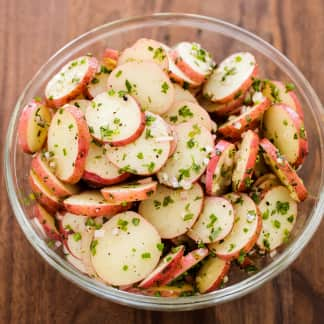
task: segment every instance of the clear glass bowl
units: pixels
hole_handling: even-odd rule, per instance
[[[17,219],[28,240],[43,258],[66,278],[86,290],[105,299],[133,307],[155,310],[191,310],[223,303],[242,296],[259,287],[285,269],[294,261],[311,238],[321,222],[324,207],[323,172],[324,158],[323,151],[324,129],[322,124],[324,113],[320,102],[313,89],[297,68],[281,53],[263,40],[243,29],[217,19],[197,15],[161,13],[149,16],[121,20],[106,24],[94,29],[72,41],[61,49],[46,62],[28,84],[19,98],[12,113],[5,144],[5,159],[4,163],[7,188],[11,204]],[[140,37],[146,37],[156,39],[171,45],[183,40],[199,42],[211,52],[217,61],[235,51],[250,51],[255,54],[263,75],[269,78],[294,82],[305,113],[305,122],[309,140],[310,152],[300,173],[309,191],[309,198],[299,206],[299,214],[296,227],[290,243],[273,258],[265,258],[262,270],[247,278],[234,273],[231,277],[234,283],[223,289],[208,294],[189,297],[172,298],[150,297],[137,295],[110,288],[80,273],[48,246],[33,227],[30,221],[31,207],[25,204],[26,195],[30,192],[28,181],[28,172],[30,164],[30,156],[23,154],[17,144],[17,124],[20,113],[24,105],[36,95],[42,95],[48,79],[63,65],[70,59],[88,52],[99,54],[106,47],[121,49],[133,43]]]

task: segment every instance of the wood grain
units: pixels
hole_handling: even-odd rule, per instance
[[[2,148],[10,113],[19,94],[26,83],[49,56],[74,37],[100,24],[122,17],[162,11],[199,13],[220,18],[244,27],[262,37],[284,52],[301,70],[324,102],[324,67],[323,63],[324,51],[323,41],[324,33],[324,0],[303,1],[299,0],[256,0],[214,1],[178,0],[174,1],[152,0],[97,1],[83,0],[32,0],[28,1],[10,0],[0,0],[0,85],[1,101],[0,120],[1,144]],[[15,220],[5,194],[1,196],[0,236],[0,323],[122,323],[138,323],[142,324],[157,323],[206,323],[323,323],[322,314],[324,307],[324,263],[323,252],[324,244],[324,223],[306,249],[291,267],[261,289],[241,299],[216,307],[189,313],[166,313],[135,310],[99,299],[81,290],[63,278],[42,260],[25,239]],[[1,153],[1,167],[3,158]]]

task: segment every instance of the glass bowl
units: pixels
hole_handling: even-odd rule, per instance
[[[43,258],[66,278],[82,288],[102,298],[122,304],[143,309],[176,311],[198,309],[226,302],[244,295],[259,287],[285,269],[294,261],[311,238],[321,222],[324,206],[323,173],[324,157],[323,142],[324,138],[323,115],[323,108],[313,89],[301,73],[283,54],[261,39],[247,31],[218,19],[188,14],[159,13],[154,15],[120,20],[97,27],[72,41],[61,49],[45,63],[27,85],[20,97],[12,113],[5,144],[4,161],[6,184],[11,204],[19,224],[31,244]],[[123,49],[141,37],[153,38],[171,45],[183,40],[199,42],[213,54],[216,61],[235,51],[250,51],[254,53],[261,69],[261,74],[270,78],[294,82],[305,113],[305,123],[308,134],[310,153],[300,172],[309,191],[309,198],[299,206],[298,220],[290,242],[273,258],[264,258],[262,270],[249,277],[242,277],[239,273],[231,275],[232,284],[227,287],[208,294],[188,297],[171,298],[151,297],[132,294],[106,286],[82,274],[63,259],[60,255],[50,248],[33,227],[30,221],[31,207],[26,202],[26,197],[30,191],[28,183],[28,173],[30,162],[30,156],[23,154],[17,144],[17,124],[20,113],[24,105],[36,95],[42,95],[47,81],[61,66],[74,57],[90,52],[96,55],[102,52],[105,47]]]

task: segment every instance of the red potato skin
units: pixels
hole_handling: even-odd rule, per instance
[[[78,132],[79,136],[78,137],[78,153],[77,157],[75,161],[74,172],[66,179],[64,179],[64,182],[74,184],[78,182],[81,178],[84,172],[86,159],[88,153],[91,140],[91,136],[89,132],[88,126],[85,120],[84,115],[81,110],[76,107],[72,105],[67,105],[64,109],[70,112],[70,114],[74,117],[77,122]]]
[[[182,59],[177,50],[171,50],[169,53],[172,58],[179,69],[190,79],[199,85],[201,85],[206,79],[204,75],[199,73],[191,68],[190,65],[189,65]]]
[[[216,111],[210,112],[210,113],[220,117],[223,117],[236,113],[242,104],[243,104],[245,97],[246,96],[242,95],[237,98],[232,100],[227,103],[221,104],[217,104],[218,106]]]
[[[173,137],[173,139],[170,143],[170,150],[169,157],[170,157],[175,153],[177,146],[178,139],[177,132],[175,130],[174,126],[167,124],[167,121],[166,123],[169,129],[169,135]]]
[[[287,179],[288,183],[291,187],[300,201],[306,200],[308,194],[307,190],[304,185],[302,180],[300,179],[295,170],[291,167],[289,163],[284,157],[280,156],[278,149],[267,139],[265,138],[260,141],[260,146],[263,150],[263,154],[273,161],[278,169],[272,169],[276,174],[279,169]],[[282,163],[280,163],[276,160],[279,155],[282,159]],[[288,184],[282,183],[286,186]],[[280,177],[277,178],[281,180]]]
[[[74,204],[64,201],[63,202],[64,206],[67,211],[74,214],[79,215],[91,217],[95,217],[104,216],[109,217],[121,212],[125,211],[131,208],[132,204],[130,203],[129,203],[125,206],[120,205],[102,204],[95,204],[90,206],[86,205]]]
[[[237,191],[242,192],[246,191],[250,189],[246,184],[246,179],[250,178],[251,179],[254,172],[254,168],[256,163],[256,159],[258,154],[259,146],[259,136],[254,132],[250,130],[247,132],[251,132],[253,135],[250,144],[250,149],[248,158],[246,162],[244,175],[237,186]],[[252,173],[247,171],[252,170]]]
[[[64,239],[66,239],[68,235],[73,233],[73,231],[72,230],[68,230],[65,228],[64,228],[62,219],[60,219],[60,217],[64,217],[65,211],[61,211],[63,212],[57,212],[56,215],[57,222],[59,231],[62,239],[64,243]]]
[[[171,282],[179,276],[188,270],[199,262],[203,259],[209,254],[209,250],[206,248],[199,248],[190,252],[186,255],[181,258],[180,261],[175,268],[174,272],[170,274],[170,275],[169,279],[164,282],[165,286]]]
[[[38,177],[32,172],[34,171],[30,171],[29,180],[30,186],[32,191],[35,195],[37,201],[50,213],[55,213],[62,205],[57,197],[54,201],[53,197],[49,196],[43,189],[36,181],[36,177]],[[41,184],[46,187],[43,183]]]
[[[139,201],[147,199],[149,197],[149,193],[155,192],[157,187],[157,182],[152,182],[148,187],[140,190],[131,188],[127,191],[127,189],[126,188],[124,192],[119,192],[113,193],[113,191],[109,188],[105,188],[101,189],[101,193],[105,199],[107,201],[112,203],[125,202]]]
[[[253,79],[257,77],[259,73],[259,69],[257,64],[256,64],[254,69],[251,74],[240,86],[240,87],[231,94],[225,97],[220,100],[214,101],[221,104],[225,104],[235,99],[236,96],[240,93],[246,93],[247,91],[251,86],[253,82]]]
[[[43,161],[41,157],[41,153],[37,153],[32,160],[31,164],[31,168],[36,174],[53,193],[59,198],[63,198],[71,195],[77,193],[69,191],[64,185],[63,187],[62,183],[56,178],[56,176],[47,169],[45,163],[47,163]]]
[[[252,236],[248,242],[244,247],[244,248],[239,251],[235,251],[232,253],[228,253],[224,254],[216,253],[217,256],[222,259],[226,261],[230,261],[234,259],[238,258],[242,250],[245,253],[247,253],[253,248],[257,241],[262,229],[262,218],[259,210],[256,206],[257,214],[257,227],[255,232]]]
[[[89,65],[87,73],[84,76],[78,83],[74,89],[68,94],[62,97],[53,99],[46,98],[46,102],[49,107],[57,109],[66,104],[70,101],[77,98],[77,97],[85,91],[86,87],[86,86],[93,78],[98,69],[99,64],[96,58],[92,56],[89,60]]]
[[[228,273],[229,272],[231,263],[228,260],[225,264],[224,268],[223,268],[221,273],[216,279],[210,287],[204,293],[212,292],[213,291],[217,289],[221,284],[223,279]]]
[[[106,48],[102,56],[102,62],[105,67],[109,70],[113,70],[117,65],[118,60],[120,55],[119,51],[110,48]]]
[[[302,164],[304,160],[308,153],[308,142],[306,138],[301,138],[299,135],[299,150],[297,158],[293,165],[296,168]],[[294,110],[288,106],[283,104],[279,104],[285,112],[290,116],[297,130],[298,135],[299,134],[301,129],[304,125],[303,121],[298,113]]]
[[[171,81],[175,82],[181,86],[183,87],[185,83],[185,81],[180,77],[176,74],[170,71],[169,70],[168,75]],[[195,89],[199,87],[199,84],[198,84],[193,81],[188,85],[189,89]]]
[[[18,142],[24,153],[31,154],[35,153],[31,150],[31,149],[28,144],[28,126],[29,120],[32,116],[33,112],[39,108],[39,107],[44,105],[44,103],[38,102],[34,100],[33,100],[24,107],[19,119],[18,130]]]
[[[141,282],[138,287],[141,288],[148,288],[154,285],[161,286],[165,285],[170,279],[170,277],[179,263],[181,259],[183,256],[184,251],[184,247],[182,246],[170,262],[166,263],[159,273],[152,277],[148,280],[146,279]]]
[[[213,175],[220,159],[221,155],[231,144],[231,143],[224,140],[220,140],[216,145],[214,151],[217,151],[222,152],[218,155],[214,155],[210,160],[207,166],[206,173],[206,191],[207,195],[214,195],[213,190]]]
[[[51,227],[46,221],[45,215],[43,214],[47,213],[48,214],[47,216],[47,217],[51,217],[54,219],[52,215],[49,214],[47,212],[41,205],[37,204],[33,206],[33,213],[35,217],[39,220],[39,222],[42,226],[47,236],[51,239],[60,241],[61,240],[61,236],[59,232],[56,227]]]
[[[83,174],[82,179],[88,182],[93,186],[97,187],[101,187],[103,186],[116,184],[120,183],[124,181],[130,177],[130,173],[123,173],[117,177],[115,178],[104,178],[92,172],[87,171],[85,170]]]
[[[235,122],[234,121],[228,122],[222,125],[218,128],[218,132],[226,138],[233,139],[231,140],[236,140],[240,139],[242,133],[250,129],[256,128],[260,119],[265,111],[270,107],[271,103],[270,99],[266,98],[260,103],[256,106],[250,111],[248,115],[242,117]],[[241,127],[239,128],[235,128],[234,125],[236,123],[240,123]],[[248,116],[250,121],[246,121]]]

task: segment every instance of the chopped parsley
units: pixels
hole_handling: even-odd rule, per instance
[[[276,208],[277,212],[283,215],[286,215],[289,209],[289,202],[285,202],[277,201],[276,204]]]
[[[169,88],[169,85],[165,82],[164,81],[161,87],[161,92],[165,94],[166,94]]]
[[[81,233],[77,232],[73,234],[73,237],[74,241],[78,242],[79,241],[83,238],[82,237]]]
[[[157,243],[156,247],[157,247],[158,250],[162,252],[164,248],[164,244],[162,243]]]
[[[132,218],[132,223],[134,226],[138,226],[140,222],[140,219],[136,217]]]
[[[167,197],[164,197],[162,205],[164,206],[162,207],[165,207],[172,203],[174,203],[174,200],[169,196],[165,196]]]
[[[296,87],[295,86],[293,83],[287,83],[285,86],[286,92],[292,91],[295,90]]]
[[[96,248],[98,244],[98,240],[93,240],[90,245],[90,250],[92,255],[95,256],[96,254]]]
[[[193,117],[193,113],[192,112],[186,104],[185,106],[184,106],[180,108],[178,114],[180,115],[178,116],[187,117]]]
[[[128,231],[127,230],[128,221],[124,220],[120,218],[117,223],[118,226],[120,230],[124,231]]]
[[[122,70],[119,70],[116,74],[116,78],[119,78],[122,74]]]
[[[143,258],[141,259],[150,259],[151,258],[151,254],[148,252],[144,252],[146,253],[142,253],[141,257]]]

